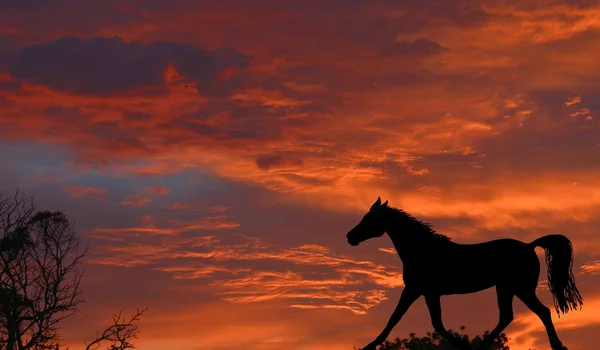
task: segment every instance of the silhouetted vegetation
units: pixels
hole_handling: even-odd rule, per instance
[[[34,205],[33,197],[21,195],[17,190],[13,197],[0,190],[0,349],[13,350],[26,350],[59,349],[59,322],[78,311],[78,306],[83,302],[81,284],[83,275],[82,266],[87,249],[80,249],[80,241],[73,226],[63,212],[37,211]],[[108,344],[111,350],[133,349],[133,340],[137,338],[138,331],[136,323],[144,310],[138,310],[131,319],[123,319],[121,314],[115,315],[112,324],[87,345],[86,350],[98,349],[102,344]]]
[[[113,324],[100,333],[98,333],[95,339],[87,344],[85,350],[96,350],[104,343],[109,343],[110,345],[109,350],[122,350],[135,348],[133,342],[137,337],[139,330],[136,324],[140,317],[147,309],[139,310],[128,319],[124,318],[121,313],[113,315]]]
[[[393,342],[386,341],[377,348],[380,350],[456,350],[457,348],[451,344],[448,340],[437,332],[434,331],[433,333],[427,332],[427,335],[423,337],[418,337],[415,333],[411,333],[408,338],[396,338]],[[478,349],[482,341],[489,333],[486,331],[482,336],[478,335],[473,338],[464,333],[465,327],[461,327],[459,332],[454,332],[452,329],[448,330],[452,335],[461,339],[465,342],[471,345],[472,349]],[[490,350],[509,350],[509,346],[507,345],[508,339],[504,333],[503,333],[492,342]]]

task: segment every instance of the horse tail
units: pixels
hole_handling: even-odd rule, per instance
[[[572,258],[573,252],[572,243],[566,236],[557,234],[540,237],[529,244],[535,247],[542,247],[545,251],[546,260],[548,267],[548,285],[550,290],[553,295],[555,309],[560,317],[560,310],[564,314],[571,310],[576,310],[582,306],[583,300],[575,284],[575,280],[572,271],[573,260]]]

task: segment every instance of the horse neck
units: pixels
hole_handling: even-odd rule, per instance
[[[405,262],[413,257],[421,255],[422,250],[427,248],[427,241],[425,237],[415,232],[403,232],[392,222],[388,227],[386,231],[399,255],[401,260]]]
[[[395,212],[390,212],[386,218],[385,224],[386,232],[392,241],[403,262],[414,260],[419,260],[431,254],[436,254],[456,244],[439,237],[418,221],[404,217]]]

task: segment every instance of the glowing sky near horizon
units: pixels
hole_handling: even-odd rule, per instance
[[[140,323],[139,349],[273,349],[349,349],[366,345],[382,330],[402,291],[402,266],[387,237],[350,248],[344,237],[378,196],[424,220],[460,244],[507,237],[529,241],[547,233],[564,233],[574,241],[576,281],[584,298],[584,309],[554,318],[562,341],[572,350],[594,350],[600,328],[600,121],[600,5],[597,1],[337,0],[211,0],[51,1],[29,0],[0,3],[0,187],[9,191],[18,188],[35,195],[38,207],[64,211],[76,224],[77,231],[93,248],[88,257],[82,311],[63,324],[63,341],[76,350],[110,319],[111,313],[149,306]],[[477,334],[494,327],[498,316],[493,289],[475,295],[443,297],[444,323],[451,329],[466,325],[468,334]],[[519,301],[515,301],[516,320],[507,330],[512,350],[550,349],[542,325]],[[423,300],[417,302],[392,333],[393,337],[433,330]],[[551,308],[551,294],[541,283],[537,295]]]

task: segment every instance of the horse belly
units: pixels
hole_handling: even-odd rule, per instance
[[[420,272],[415,278],[415,284],[421,285],[425,292],[438,293],[443,295],[456,294],[465,294],[478,292],[492,287],[498,283],[498,278],[504,274],[499,270],[499,266],[489,261],[491,260],[483,261],[479,260],[479,263],[474,263],[469,259],[457,260],[443,262],[437,261],[435,263],[423,264]]]
[[[451,276],[430,282],[432,289],[438,291],[443,295],[458,294],[466,294],[478,292],[493,287],[496,283],[495,279],[491,276],[471,275],[466,276]]]
[[[442,294],[466,294],[478,292],[483,290],[488,289],[496,285],[495,281],[490,279],[486,279],[488,280],[483,280],[471,281],[468,283],[461,283],[457,281],[454,285],[453,283],[448,284]]]

